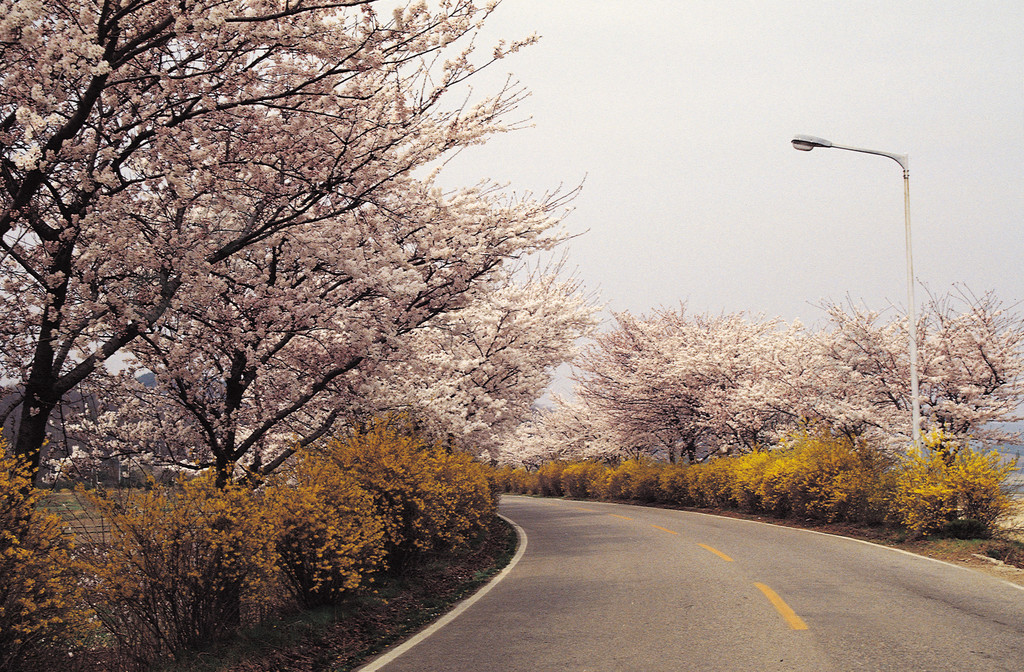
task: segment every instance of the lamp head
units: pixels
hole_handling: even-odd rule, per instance
[[[791,142],[795,149],[802,151],[810,151],[816,147],[822,147],[826,148],[834,146],[831,141],[813,136],[805,135],[796,135]]]

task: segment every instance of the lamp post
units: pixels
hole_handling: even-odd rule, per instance
[[[921,426],[917,356],[916,312],[914,294],[914,281],[911,238],[909,189],[909,156],[869,149],[839,145],[821,138],[805,135],[796,135],[792,141],[794,148],[801,151],[810,151],[815,148],[832,148],[877,155],[889,158],[897,162],[903,170],[907,275],[910,368],[912,411],[912,439],[915,447],[920,449],[922,444],[920,438]]]

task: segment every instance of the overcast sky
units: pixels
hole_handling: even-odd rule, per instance
[[[814,324],[822,322],[821,301],[852,299],[875,309],[907,304],[901,169],[890,159],[831,149],[797,152],[789,143],[794,134],[817,135],[837,143],[909,155],[914,264],[920,305],[926,287],[939,294],[962,282],[977,293],[992,289],[1008,304],[1024,301],[1024,2],[830,2],[638,0],[505,0],[488,22],[485,43],[537,33],[542,41],[485,71],[476,88],[486,90],[510,72],[533,93],[520,108],[534,125],[462,154],[448,167],[446,181],[469,184],[484,176],[537,193],[585,182],[566,225],[579,236],[569,246],[570,265],[610,310],[641,313],[686,302],[690,312],[746,312]]]

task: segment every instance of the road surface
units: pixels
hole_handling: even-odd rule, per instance
[[[501,581],[452,621],[395,658],[384,657],[366,668],[388,672],[428,671],[467,672],[761,670],[849,671],[853,670],[1024,671],[1024,589],[985,574],[853,540],[755,522],[694,513],[615,504],[505,496],[500,510],[527,534],[526,551]]]

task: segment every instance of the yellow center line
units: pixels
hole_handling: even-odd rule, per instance
[[[597,512],[596,510],[588,508],[577,506],[572,508],[574,508],[574,509],[587,512]]]
[[[698,543],[699,546],[712,553],[718,556],[724,560],[732,563],[733,559],[720,551],[710,546],[706,545],[702,543]]]
[[[668,529],[660,526],[652,524],[652,528],[653,527],[659,530],[673,534],[678,535],[679,533],[673,530]]]
[[[633,520],[633,518],[616,514],[608,514],[608,515],[622,519],[627,520]]]
[[[795,630],[807,630],[808,626],[782,599],[779,595],[766,585],[759,583],[753,584],[766,596],[790,627]]]

